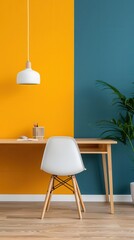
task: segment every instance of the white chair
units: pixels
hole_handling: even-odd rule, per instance
[[[45,200],[42,214],[41,218],[43,219],[46,211],[48,211],[50,203],[52,192],[59,187],[63,185],[73,191],[76,200],[78,211],[79,217],[81,220],[82,216],[81,210],[85,212],[85,208],[81,195],[76,178],[75,179],[75,174],[79,173],[85,170],[85,169],[79,149],[76,142],[74,138],[70,137],[64,137],[58,136],[60,137],[52,137],[48,139],[44,153],[41,165],[41,169],[46,172],[52,174],[49,185]],[[68,177],[64,180],[59,177],[60,176],[65,176]],[[67,183],[71,180],[72,184]]]

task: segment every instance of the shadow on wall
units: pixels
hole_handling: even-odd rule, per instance
[[[0,79],[0,97],[1,101],[4,97],[5,100],[5,98],[9,98],[16,93],[18,94],[19,89],[17,84],[16,83],[16,77],[15,79],[12,75],[10,78],[10,79],[6,77],[7,78],[2,79],[4,78]]]

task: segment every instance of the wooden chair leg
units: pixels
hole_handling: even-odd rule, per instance
[[[78,184],[76,177],[74,176],[76,184],[77,189],[80,202],[81,206],[83,212],[86,212],[86,209],[82,198],[80,190]]]
[[[46,211],[49,211],[51,199],[52,197],[52,191],[49,196],[48,203],[47,204]]]
[[[50,195],[51,190],[53,185],[54,178],[52,175],[51,177],[48,189],[45,200],[43,210],[41,217],[41,219],[43,219],[45,214],[48,203],[48,202]]]
[[[82,215],[81,210],[79,199],[77,188],[75,178],[75,176],[72,176],[72,180],[74,189],[74,193],[75,197],[78,210],[79,218],[82,219]]]
[[[49,211],[51,199],[52,197],[54,183],[54,178],[53,180],[53,183],[51,188],[49,197],[46,209],[46,211]]]

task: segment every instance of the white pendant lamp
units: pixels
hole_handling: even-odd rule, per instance
[[[31,66],[29,50],[30,49],[29,38],[29,29],[30,31],[29,16],[30,15],[29,12],[30,12],[29,9],[29,0],[27,0],[27,56],[26,69],[22,71],[17,74],[17,84],[31,85],[34,84],[40,84],[40,74],[37,72],[33,70],[32,70]]]

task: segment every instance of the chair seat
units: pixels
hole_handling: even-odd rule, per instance
[[[85,169],[80,152],[77,144],[74,138],[70,137],[51,137],[53,138],[49,138],[44,152],[41,167],[41,169],[48,173],[56,175],[64,176],[69,175],[73,175],[81,172],[85,170]]]
[[[67,169],[66,171],[63,167],[63,171],[61,168],[60,171],[58,169],[50,172],[51,171],[45,171],[48,173],[53,175],[62,176],[68,176],[75,175],[87,169],[85,167],[82,171],[81,168],[79,171],[78,168],[76,172],[76,170],[72,170],[72,171]]]

